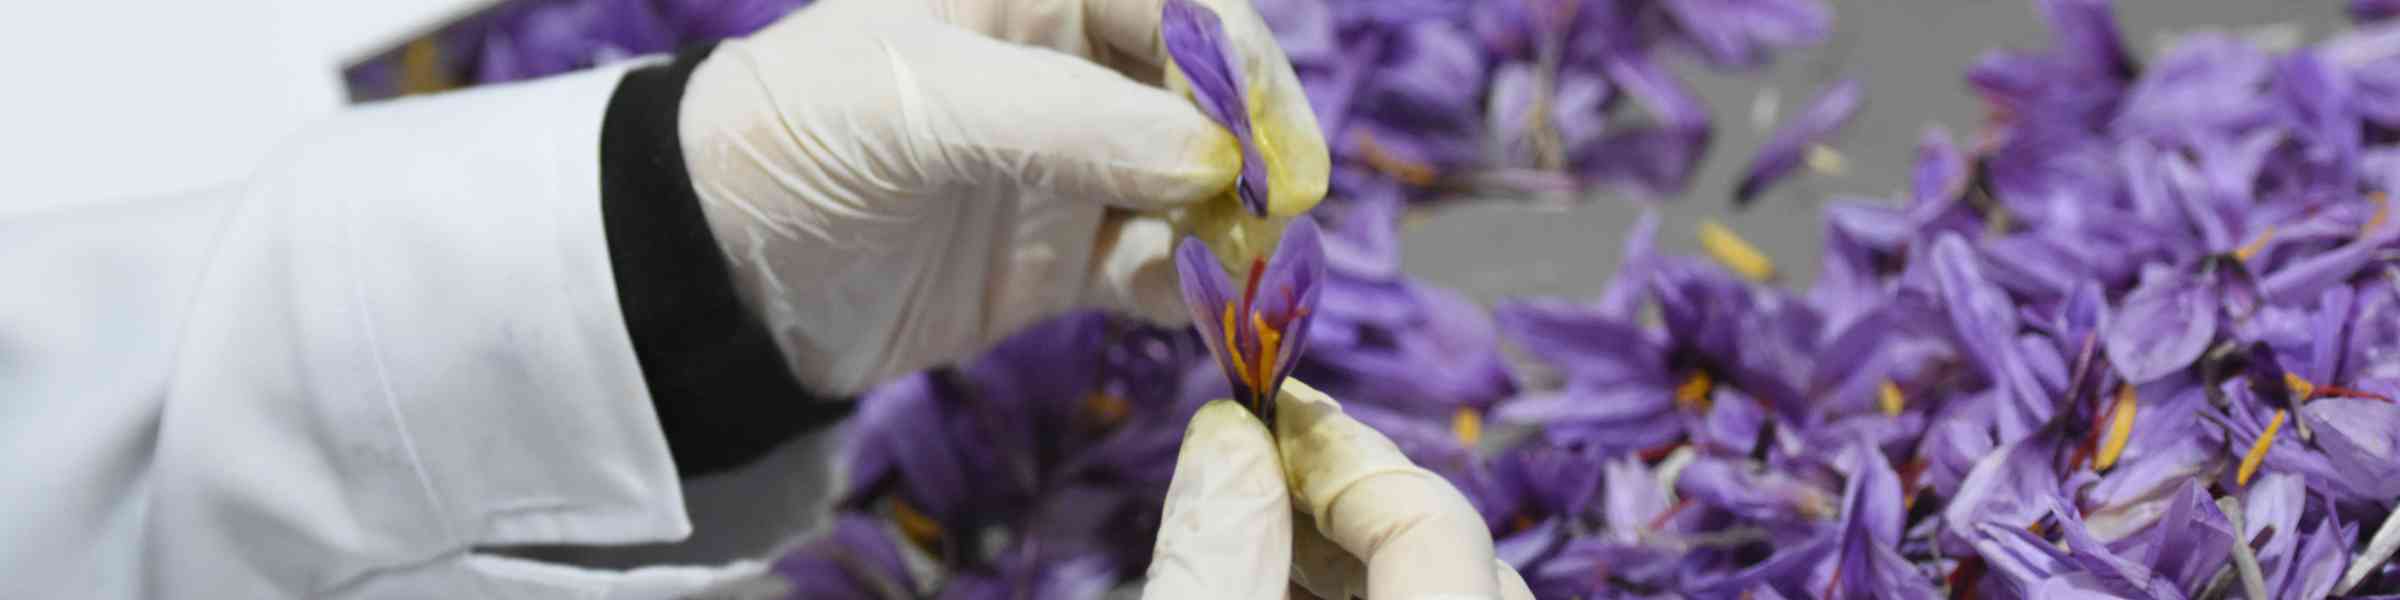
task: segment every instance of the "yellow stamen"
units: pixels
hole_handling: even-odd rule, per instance
[[[921,548],[930,549],[938,548],[943,529],[941,525],[931,518],[918,511],[907,502],[895,497],[890,500],[891,518],[906,538],[915,543]]]
[[[2117,462],[2128,442],[2137,412],[2138,401],[2134,386],[2121,384],[2116,396],[2107,433],[2094,461],[2095,468],[2099,470],[2107,470]]]
[[[1363,128],[1356,132],[1356,140],[1362,160],[1372,169],[1381,172],[1409,185],[1420,186],[1428,186],[1435,182],[1437,175],[1436,169],[1430,165],[1393,155],[1376,143],[1373,136]]]
[[[2239,260],[2246,262],[2258,253],[2275,235],[2277,231],[2273,225],[2269,225],[2255,238],[2251,241],[2236,249],[2233,254]]]
[[[1842,153],[1828,146],[1820,144],[1812,144],[1806,148],[1804,155],[1804,161],[1811,170],[1821,174],[1832,175],[1839,175],[1846,172],[1846,159]]]
[[[2293,373],[2288,372],[2284,373],[2284,383],[2292,393],[2294,402],[2303,401],[2314,396],[2314,384]]]
[[[1223,326],[1225,350],[1232,358],[1235,365],[1234,371],[1243,385],[1251,389],[1258,389],[1251,377],[1250,370],[1243,355],[1237,335],[1237,324],[1236,307],[1230,303],[1225,306],[1223,313]]]
[[[2287,413],[2284,409],[2277,409],[2265,430],[2254,443],[2239,465],[2236,479],[2237,485],[2246,485],[2257,471],[2280,429],[2286,421]]]
[[[1111,427],[1123,421],[1130,413],[1130,403],[1123,397],[1104,391],[1094,391],[1085,397],[1083,407],[1088,414],[1092,415],[1101,427]]]
[[[1675,388],[1673,397],[1677,406],[1693,412],[1704,412],[1710,408],[1711,404],[1710,394],[1713,388],[1713,381],[1705,371],[1695,371],[1682,383]]]
[[[1253,381],[1257,382],[1252,388],[1262,394],[1269,392],[1261,387],[1271,381],[1274,373],[1274,363],[1281,336],[1280,332],[1266,321],[1263,313],[1252,313],[1252,323],[1260,338],[1259,355],[1254,360],[1255,375]],[[1262,397],[1262,401],[1271,401]]]
[[[1888,416],[1897,416],[1903,410],[1905,398],[1899,387],[1893,382],[1887,379],[1880,383],[1878,387],[1880,409]]]
[[[1451,425],[1452,433],[1463,445],[1471,447],[1478,445],[1482,431],[1482,419],[1479,412],[1471,407],[1461,407],[1454,412]]]
[[[2388,219],[2390,206],[2386,192],[2377,191],[2369,194],[2369,200],[2375,207],[2367,221],[2363,224],[2358,235],[2363,238],[2370,235]]]
[[[401,58],[402,68],[401,94],[423,94],[444,91],[458,87],[442,59],[442,50],[436,42],[429,38],[413,42],[404,47]]]
[[[1739,274],[1754,281],[1764,281],[1772,277],[1775,270],[1772,262],[1754,246],[1717,221],[1710,219],[1700,223],[1698,233],[1699,241],[1705,251],[1722,264]]]

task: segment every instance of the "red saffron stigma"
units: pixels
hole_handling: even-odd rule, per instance
[[[1264,268],[1264,258],[1254,258],[1247,275],[1245,287],[1238,312],[1241,316],[1246,317],[1252,312],[1254,300],[1260,285]]]
[[[2389,403],[2394,401],[2391,397],[2368,391],[2338,386],[2325,385],[2317,387],[2313,397],[2343,397],[2378,400]]]
[[[1648,525],[1649,529],[1655,531],[1663,529],[1675,516],[1695,505],[1695,499],[1685,498],[1680,500],[1673,506],[1657,515]]]

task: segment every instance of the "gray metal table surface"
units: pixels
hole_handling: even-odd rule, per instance
[[[1666,253],[1698,254],[1694,231],[1701,219],[1714,217],[1741,234],[1774,260],[1783,282],[1802,288],[1816,275],[1822,240],[1821,208],[1830,197],[1857,196],[1893,202],[1905,185],[1916,145],[1925,127],[1939,123],[1965,147],[1987,113],[1985,105],[1965,84],[1965,71],[1990,50],[2046,48],[2050,34],[2031,0],[1833,0],[1835,32],[1822,44],[1784,53],[1762,71],[1744,74],[1719,74],[1686,59],[1675,66],[1709,104],[1718,129],[1689,191],[1654,203],[1601,193],[1571,206],[1540,206],[1499,200],[1450,203],[1419,216],[1403,235],[1403,264],[1408,272],[1483,302],[1522,296],[1592,297],[1618,262],[1622,233],[1647,205],[1658,205],[1663,219],[1658,242]],[[2126,44],[2144,63],[2162,54],[2177,34],[2206,30],[2227,31],[2275,48],[2317,40],[2350,28],[2342,1],[2120,0],[2115,7]],[[1768,190],[1746,211],[1734,212],[1729,197],[1751,153],[1771,133],[1777,119],[1794,113],[1824,85],[1844,75],[1859,78],[1866,92],[1862,110],[1829,145],[1844,155],[1845,170],[1831,175],[1800,171]]]

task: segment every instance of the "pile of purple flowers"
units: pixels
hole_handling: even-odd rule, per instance
[[[1485,78],[1484,71],[1541,70],[1540,51],[1509,55],[1506,1],[1459,6],[1454,13],[1331,3],[1332,15],[1271,12],[1302,70],[1337,153],[1335,192],[1324,209],[1330,276],[1299,377],[1331,391],[1425,465],[1451,478],[1485,512],[1502,554],[1545,597],[2315,597],[2400,592],[2400,575],[2385,565],[2400,535],[2380,533],[2400,483],[2400,237],[2383,198],[2400,171],[2400,25],[2364,29],[2289,52],[2271,53],[2226,36],[2192,35],[2149,65],[2125,51],[2109,5],[2091,0],[2042,1],[2055,35],[2050,49],[1992,54],[1967,75],[1994,115],[1966,148],[1938,128],[1923,137],[1911,187],[1899,201],[1838,200],[1828,206],[1823,276],[1804,292],[1757,282],[1724,265],[1651,251],[1655,216],[1634,225],[1623,264],[1597,300],[1520,300],[1486,313],[1456,295],[1400,275],[1394,232],[1407,205],[1454,190],[1448,174],[1506,172],[1518,145],[1499,84],[1484,97],[1419,82]],[[1764,150],[1754,174],[1766,181],[1802,146],[1849,117],[1856,87],[1839,83]],[[1186,369],[1153,405],[1164,438],[1197,401],[1227,391],[1207,368]],[[1670,157],[1684,122],[1671,117],[1583,140],[1649,140],[1643,159]],[[1567,153],[1577,178],[1669,172],[1623,158],[1584,163]],[[1125,549],[1103,560],[1068,561],[1095,578],[1138,574],[1140,552]],[[1503,337],[1534,359],[1512,370],[1498,352]],[[1169,447],[1145,458],[1154,478],[1171,464]],[[1640,85],[1604,67],[1603,89]],[[1312,47],[1327,21],[1338,36]],[[1673,189],[1672,178],[1634,178]]]
[[[353,101],[367,101],[475,85],[534,79],[650,54],[670,52],[682,46],[741,36],[757,30],[813,0],[509,0],[478,14],[449,25],[403,47],[348,68],[344,76]]]
[[[2383,195],[2400,175],[2400,26],[2373,26],[2290,52],[2270,53],[2225,35],[2192,35],[2147,66],[2124,50],[2109,4],[2093,0],[2041,1],[2055,36],[2048,50],[1992,53],[1967,75],[1994,115],[1968,151],[1938,129],[1925,134],[1902,206],[1846,199],[1828,206],[1823,277],[1805,294],[1751,282],[1718,265],[1648,251],[1654,220],[1637,224],[1621,269],[1597,302],[1524,301],[1498,308],[1500,328],[1564,383],[1501,402],[1491,417],[1540,433],[1452,474],[1490,517],[1504,552],[1544,597],[1639,595],[1826,597],[2321,597],[2400,590],[2388,561],[2400,531],[2379,532],[2400,493],[2400,405],[2400,230]]]
[[[2129,52],[2105,0],[2035,0],[2054,32],[2047,49],[1991,53],[1965,76],[1992,109],[1987,124],[1964,141],[1937,127],[1922,137],[1910,187],[1897,199],[1838,199],[1826,206],[1822,275],[1804,291],[1759,281],[1760,257],[1731,253],[1720,263],[1652,251],[1658,219],[1646,216],[1623,238],[1626,258],[1597,299],[1511,301],[1491,310],[1402,274],[1397,236],[1404,213],[1461,194],[1551,192],[1601,185],[1643,196],[1680,192],[1709,141],[1711,116],[1665,66],[1677,56],[1736,71],[1827,35],[1827,9],[1807,0],[1259,0],[1303,80],[1335,157],[1331,194],[1320,210],[1327,272],[1297,377],[1329,392],[1475,501],[1508,560],[1543,597],[2356,597],[2400,593],[2393,510],[2400,488],[2400,228],[2383,193],[2400,184],[2400,26],[2393,1],[2351,0],[2360,29],[2281,53],[2218,34],[2192,34],[2147,63]],[[836,523],[773,566],[803,598],[1088,598],[1143,572],[1184,419],[1204,401],[1233,393],[1198,336],[1085,312],[1033,327],[970,363],[893,382],[865,398],[843,458],[850,476]],[[539,2],[474,37],[472,80],[526,77],[756,28],[801,1],[766,1],[716,30],[654,1]],[[1857,110],[1858,86],[1837,82],[1761,148],[1737,198],[1753,196]],[[1512,366],[1503,345],[1530,357]]]

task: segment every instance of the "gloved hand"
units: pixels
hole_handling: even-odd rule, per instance
[[[848,395],[880,381],[976,352],[1025,324],[1079,306],[1109,307],[1170,325],[1184,321],[1171,254],[1174,235],[1160,211],[1220,194],[1231,186],[1241,163],[1235,139],[1185,98],[1159,87],[1169,66],[1159,33],[1162,0],[823,0],[747,38],[724,43],[694,71],[681,110],[682,147],[705,213],[749,307],[762,313],[796,375],[820,392]],[[1271,125],[1299,133],[1323,156],[1323,143],[1287,60],[1247,0],[1202,0],[1220,14]]]
[[[1270,437],[1264,425],[1233,400],[1213,401],[1194,414],[1181,446],[1144,592],[1145,600],[1299,598],[1443,599],[1532,599],[1519,574],[1495,559],[1490,532],[1464,496],[1439,476],[1411,463],[1388,438],[1344,414],[1336,401],[1296,380],[1287,380],[1278,399],[1278,435]]]

